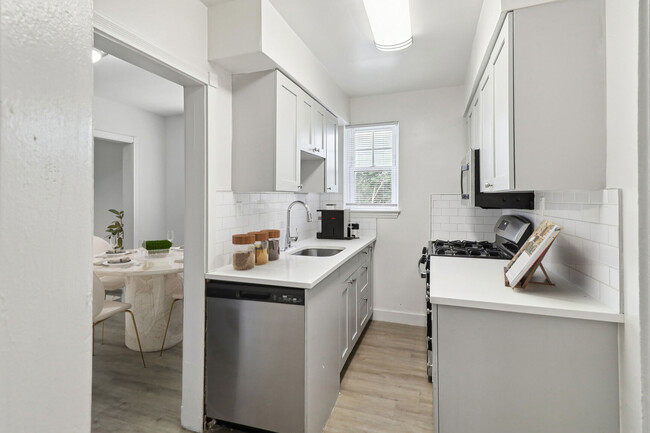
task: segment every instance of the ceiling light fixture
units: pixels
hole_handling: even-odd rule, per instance
[[[376,47],[379,51],[395,51],[407,48],[412,44],[412,36],[410,16],[409,0],[363,0],[370,24]]]
[[[98,62],[104,57],[108,54],[107,53],[102,51],[95,48],[93,48],[92,51],[92,62],[93,64]]]

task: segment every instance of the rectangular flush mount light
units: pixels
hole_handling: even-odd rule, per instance
[[[410,16],[409,0],[363,0],[373,34],[376,47],[382,51],[396,51],[409,47],[412,43],[412,36]]]

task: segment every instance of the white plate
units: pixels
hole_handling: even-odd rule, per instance
[[[184,246],[180,246],[178,247],[171,247],[170,250],[173,251],[183,252],[184,250]]]
[[[127,261],[129,262],[119,263],[111,263],[107,260],[102,263],[104,266],[115,267],[124,267],[132,265],[134,262],[131,260]]]

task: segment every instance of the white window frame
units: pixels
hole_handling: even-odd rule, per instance
[[[399,203],[399,122],[382,122],[384,123],[351,125],[345,127],[344,154],[344,201],[345,207],[350,207],[352,216],[383,218],[397,218],[400,212]],[[361,171],[366,171],[385,170],[385,167],[372,167],[361,169],[353,169],[351,160],[354,156],[352,146],[350,142],[353,138],[354,132],[362,130],[369,130],[384,129],[387,127],[393,127],[393,141],[392,146],[394,175],[392,181],[392,192],[393,204],[389,205],[382,204],[372,205],[363,205],[352,203],[350,199],[354,185],[354,173]]]

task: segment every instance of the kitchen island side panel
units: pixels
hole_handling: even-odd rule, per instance
[[[617,351],[617,323],[553,317],[438,305],[437,335],[438,393],[439,433],[479,432],[484,433],[577,433],[610,433],[619,431],[618,364]]]

